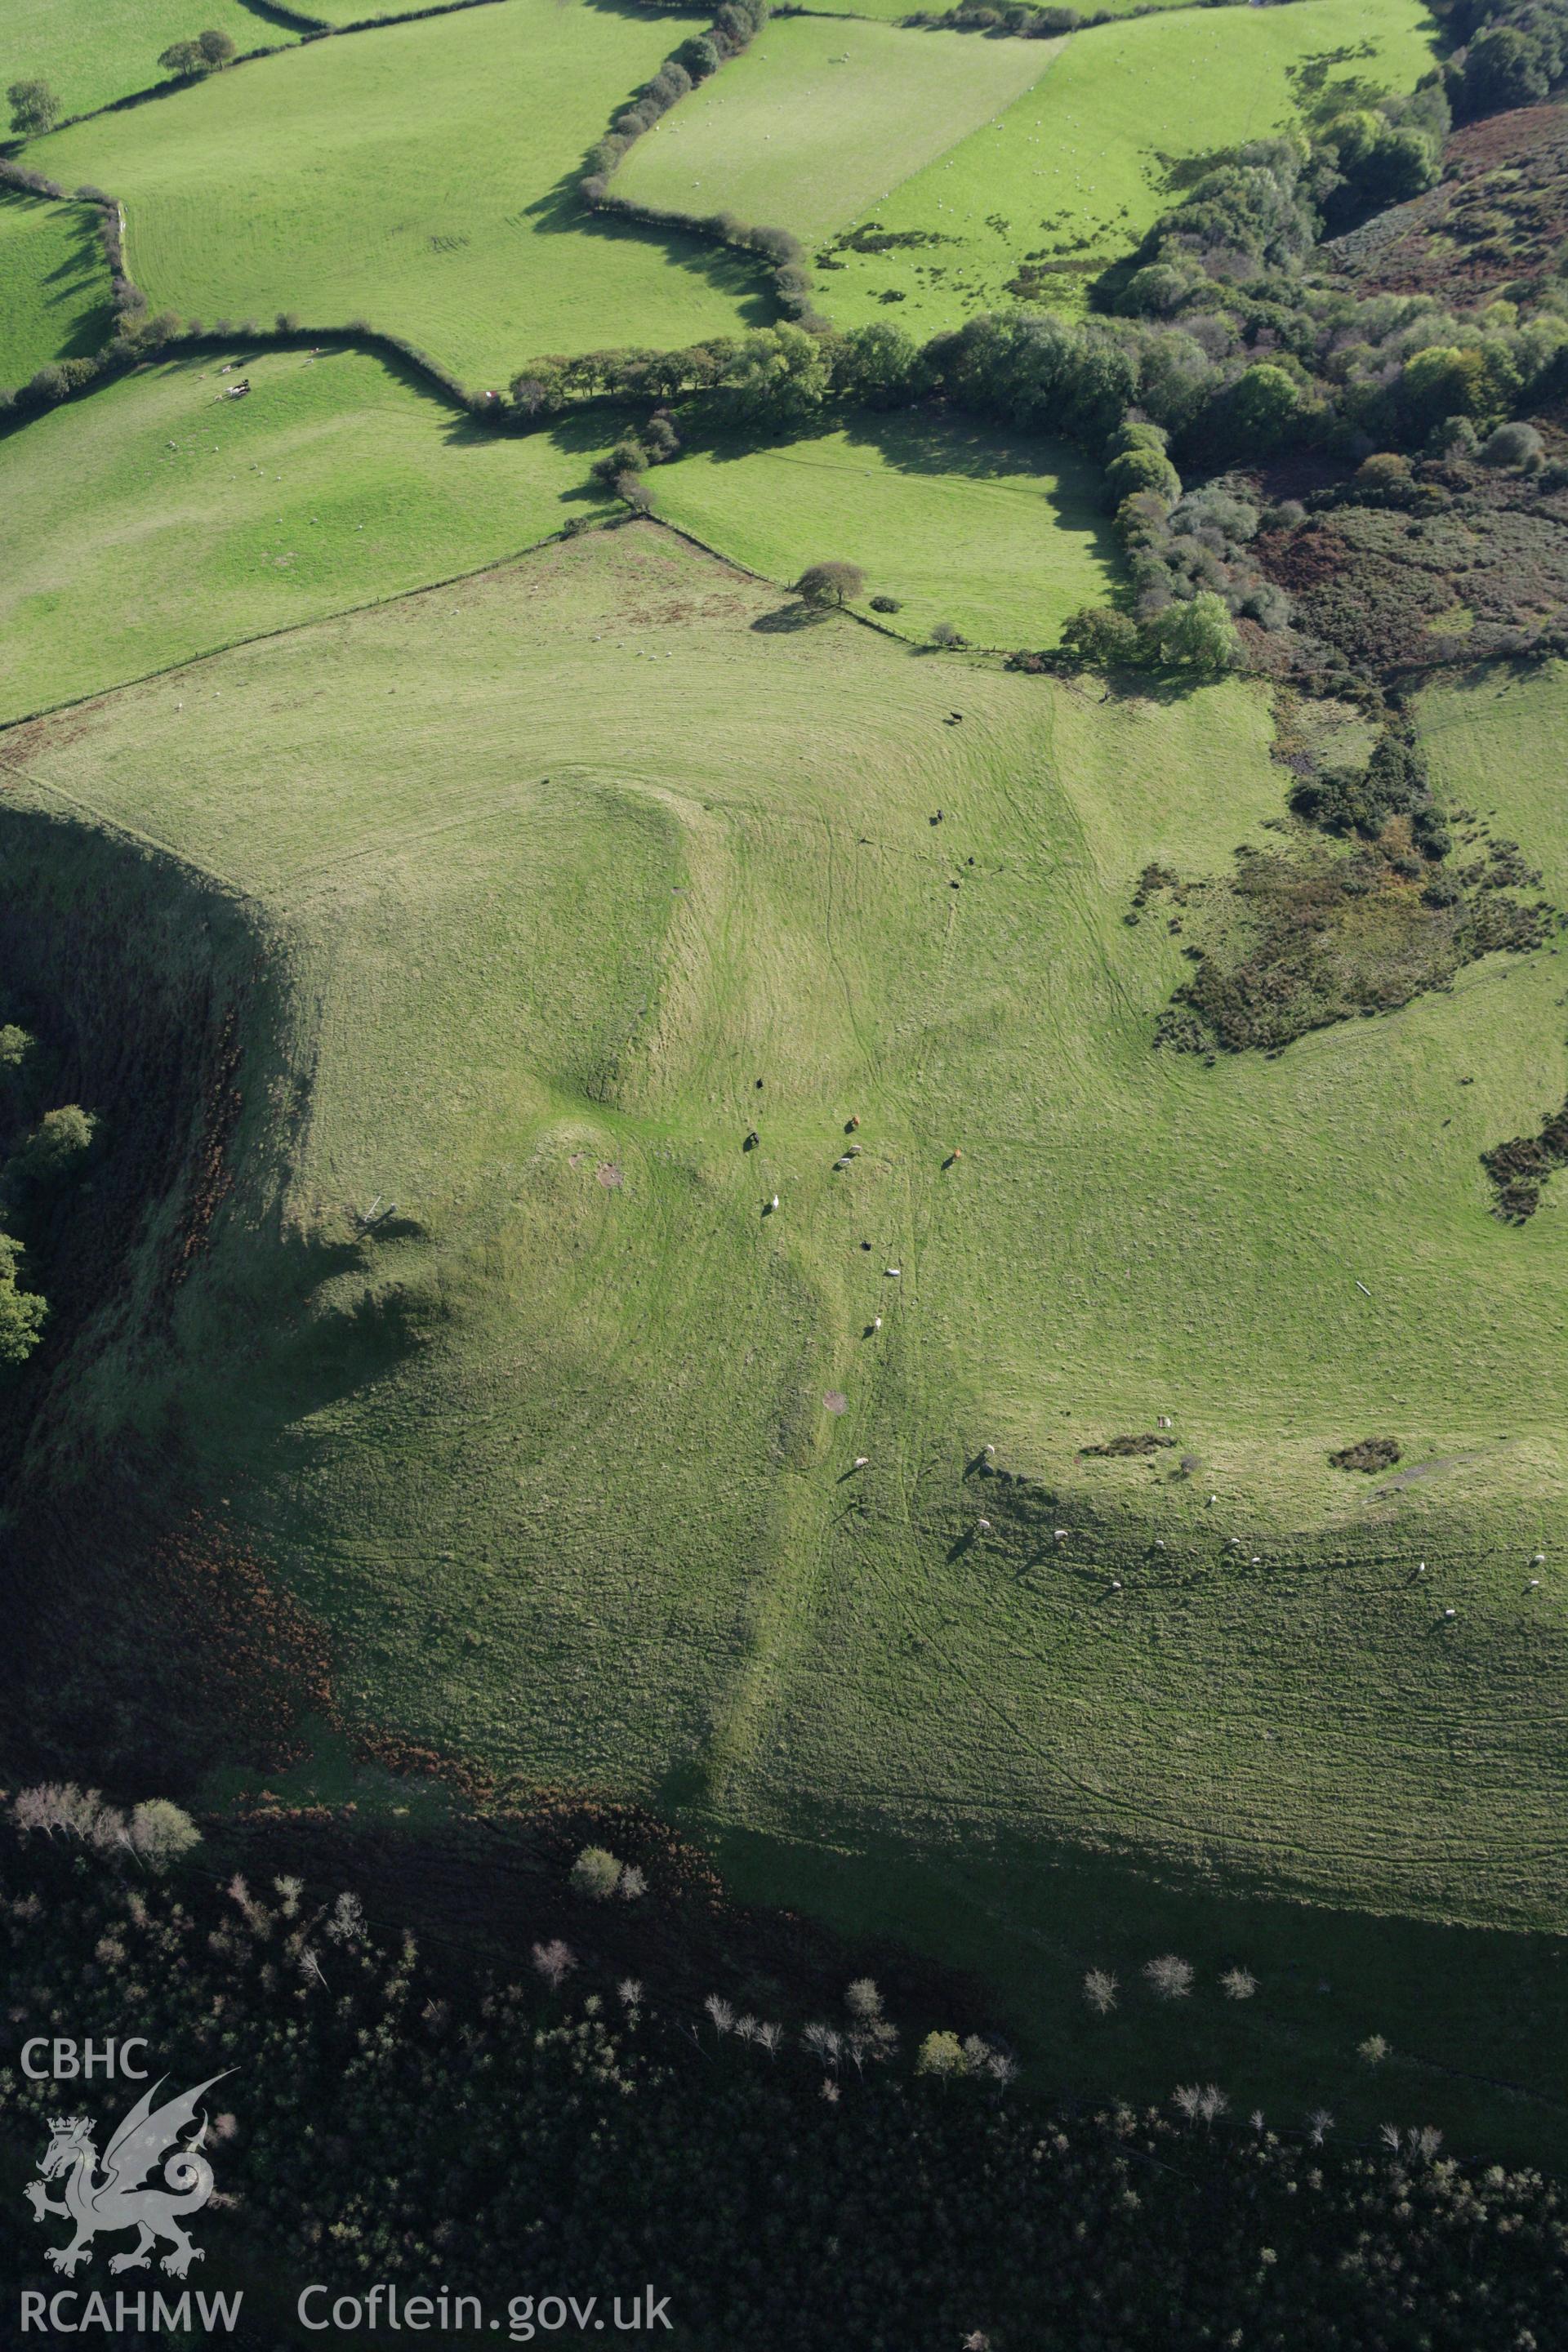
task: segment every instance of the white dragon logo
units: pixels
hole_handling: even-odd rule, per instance
[[[91,2262],[90,2242],[97,2234],[134,2228],[140,2232],[135,2248],[110,2259],[110,2273],[148,2266],[154,2243],[165,2240],[173,2249],[161,2263],[163,2271],[183,2278],[192,2261],[205,2259],[180,2225],[180,2217],[196,2212],[206,2203],[215,2187],[212,2168],[201,2151],[207,2127],[205,2115],[192,2141],[181,2146],[179,2136],[196,2117],[197,2103],[221,2074],[153,2109],[153,2101],[165,2078],[160,2078],[124,2116],[100,2162],[89,2116],[51,2117],[49,2145],[38,2168],[43,2179],[30,2182],[24,2192],[37,2221],[54,2214],[72,2221],[76,2234],[68,2245],[47,2249],[46,2259],[58,2271],[71,2275],[79,2263]],[[52,2201],[41,2183],[64,2174],[63,2197]],[[148,2175],[162,2165],[159,2179],[148,2186]]]

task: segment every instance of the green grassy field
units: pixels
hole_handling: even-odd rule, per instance
[[[8,0],[0,29],[0,89],[21,78],[45,79],[58,93],[68,116],[82,113],[162,80],[157,58],[172,43],[209,26],[228,33],[240,52],[290,45],[295,37],[285,26],[263,17],[235,0],[206,0],[195,11],[187,0]]]
[[[86,207],[46,203],[0,191],[0,387],[19,385],[47,362],[97,349],[111,324],[108,272],[96,232],[97,215]]]
[[[657,205],[700,210],[724,205],[747,221],[786,224],[806,239],[828,234],[1004,110],[1049,69],[1060,45],[1053,42],[988,41],[953,33],[917,34],[875,25],[801,17],[774,21],[747,52],[680,103],[633,148],[616,178],[619,193]]]
[[[1428,18],[1415,0],[1302,0],[1289,8],[1184,9],[1074,34],[1037,89],[856,217],[891,234],[938,234],[944,243],[875,253],[836,252],[840,267],[819,276],[817,306],[841,327],[890,315],[919,338],[1012,298],[1006,289],[1025,255],[1097,268],[1130,248],[1165,205],[1167,163],[1280,128],[1295,110],[1291,70],[1314,58],[1340,54],[1330,80],[1352,79],[1407,89],[1432,65]],[[1037,298],[1071,308],[1082,302],[1083,268],[1050,278]]]
[[[1070,447],[951,421],[867,415],[842,430],[751,452],[721,448],[692,452],[658,469],[652,484],[661,516],[783,585],[823,557],[857,562],[867,573],[867,593],[896,595],[903,607],[881,625],[919,640],[939,621],[951,620],[973,644],[1006,646],[1054,644],[1063,618],[1083,604],[1106,601],[1116,575],[1099,472]]]
[[[637,341],[665,348],[769,316],[755,269],[696,239],[652,235],[584,215],[572,193],[584,151],[635,88],[701,18],[611,11],[576,0],[512,0],[302,47],[154,103],[36,142],[31,159],[67,184],[92,178],[126,203],[131,268],[153,302],[206,320],[267,319],[284,310],[320,328],[362,319],[426,347],[472,384],[500,386],[530,356]]]
[[[588,485],[587,460],[603,427],[503,438],[477,429],[401,381],[379,360],[346,352],[241,354],[228,377],[216,355],[149,368],[0,438],[0,719],[114,685],[233,640],[402,592],[513,553],[600,505]],[[241,402],[220,397],[243,374],[254,390]]]
[[[1489,1999],[1516,1943],[1433,2006],[1408,1970],[1427,1930],[1335,1927],[1339,1911],[1562,1928],[1564,1364],[1557,1339],[1568,1213],[1552,1201],[1522,1234],[1492,1219],[1477,1155],[1568,1087],[1561,960],[1551,950],[1469,969],[1448,993],[1215,1068],[1150,1051],[1152,1023],[1184,965],[1163,921],[1124,922],[1142,863],[1213,872],[1282,806],[1265,697],[1243,684],[1123,701],[898,647],[846,620],[797,628],[772,594],[642,524],[430,594],[241,649],[2,738],[10,886],[33,876],[30,807],[130,830],[244,895],[291,1012],[246,1071],[236,1194],[178,1310],[173,1349],[89,1333],[73,1370],[77,1436],[180,1428],[192,1476],[331,1628],[348,1713],[524,1774],[646,1793],[721,1832],[776,1893],[881,1912],[951,1954],[995,1941],[1011,1987],[1046,1969],[1055,2015],[1080,1970],[1220,1883],[1250,1936],[1316,1976],[1241,2026],[1256,2067],[1295,2081],[1311,2053],[1380,2030],[1442,2062],[1432,2022]],[[1500,818],[1563,887],[1568,829],[1541,786],[1508,787],[1523,743],[1551,745],[1562,673],[1495,722],[1434,712],[1434,741],[1458,780],[1486,761]],[[1387,1429],[1405,1446],[1394,1483],[1333,1471],[1331,1448]],[[1167,1413],[1175,1447],[1150,1461],[1085,1461],[1077,1450]],[[1082,1921],[1065,1916],[1052,1863],[1087,1847]],[[395,1201],[391,1234],[355,1241],[353,1211]],[[1166,1889],[1117,1899],[1110,1874],[1136,1864]],[[1122,2080],[1156,2063],[1133,2022]],[[1290,1941],[1298,1895],[1331,1907]]]

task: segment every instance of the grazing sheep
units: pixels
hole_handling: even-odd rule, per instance
[[[855,1457],[854,1467],[858,1469],[868,1465],[870,1458],[863,1455]]]
[[[1065,1528],[1058,1528],[1054,1530],[1056,1540],[1060,1541],[1066,1539],[1069,1531]]]
[[[982,1517],[977,1520],[977,1527],[982,1531],[989,1531],[992,1524],[988,1518]]]
[[[1121,1591],[1123,1588],[1120,1580],[1112,1580],[1110,1590],[1114,1592],[1118,1592]]]
[[[764,1211],[765,1215],[778,1212],[780,1205],[780,1198],[775,1192]]]
[[[890,1278],[899,1278],[901,1275],[901,1269],[897,1266],[887,1266],[884,1274]]]
[[[1531,1556],[1531,1566],[1540,1566],[1545,1563],[1546,1555],[1542,1552],[1537,1552]]]
[[[1454,1620],[1457,1615],[1457,1610],[1452,1606],[1445,1607],[1444,1615],[1446,1620]]]

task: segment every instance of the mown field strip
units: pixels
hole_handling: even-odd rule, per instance
[[[980,40],[955,33],[920,34],[873,24],[799,16],[773,20],[747,52],[685,99],[636,145],[616,177],[616,192],[637,200],[697,213],[726,206],[748,221],[785,224],[808,240],[830,234],[1002,110],[1049,70],[1060,44]]]

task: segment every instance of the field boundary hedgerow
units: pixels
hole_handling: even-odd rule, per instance
[[[590,168],[578,184],[578,195],[590,211],[656,226],[681,228],[730,249],[758,256],[773,264],[773,293],[784,314],[802,326],[824,326],[811,301],[812,284],[801,241],[786,228],[744,224],[725,212],[705,215],[638,202],[613,192],[608,182],[633,147],[673,106],[748,48],[770,18],[769,0],[721,0],[707,32],[683,40],[618,117],[585,158]]]
[[[569,523],[489,561],[416,585],[333,608],[330,614],[311,614],[266,629],[240,633],[120,680],[109,688],[100,687],[16,713],[0,724],[0,767],[45,791],[60,792],[28,775],[5,754],[5,739],[21,728],[103,701],[106,697],[189,670],[237,650],[282,638],[320,625],[321,619],[344,620],[498,573],[553,544],[582,536],[584,530],[621,530],[641,520],[684,541],[743,577],[772,590],[783,584],[679,524],[656,513],[626,513],[594,519],[575,527]],[[876,618],[846,606],[838,615],[908,650],[912,641]],[[174,856],[184,856],[149,836],[132,835]],[[111,825],[118,823],[79,803],[96,820]],[[982,653],[999,649],[973,648]]]
[[[121,680],[21,712],[0,722],[0,764],[21,775],[3,751],[6,738],[18,729],[103,701],[117,694],[193,668],[237,650],[296,635],[328,619],[337,622],[427,595],[496,573],[555,543],[584,535],[584,530],[622,529],[635,520],[652,520],[680,537],[691,537],[660,518],[627,514],[594,519],[574,529],[571,523],[485,562],[381,595],[332,608],[330,613],[308,614],[267,629],[241,633]],[[703,549],[722,562],[765,585],[775,585],[717,549]],[[59,791],[31,777],[26,779],[42,790]]]

